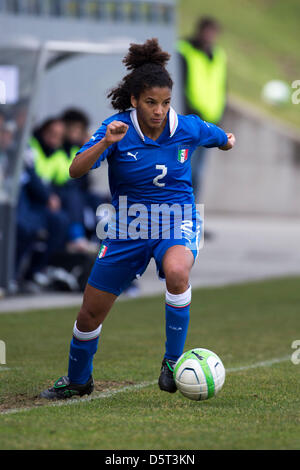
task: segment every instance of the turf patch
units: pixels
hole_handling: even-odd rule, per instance
[[[33,408],[48,405],[58,400],[48,400],[41,398],[38,395],[30,396],[20,393],[15,395],[9,395],[2,397],[2,403],[0,403],[0,414],[9,411],[7,410],[18,409]],[[95,387],[93,392],[103,392],[113,390],[117,390],[122,387],[135,384],[131,381],[98,381],[100,380],[94,382]],[[76,396],[71,398],[74,400],[81,398]]]

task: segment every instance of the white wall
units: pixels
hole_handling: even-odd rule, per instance
[[[222,126],[225,131],[231,131],[236,135],[237,143],[233,150],[226,152],[214,149],[209,151],[205,176],[205,181],[203,197],[206,210],[217,212],[226,212],[248,214],[300,216],[300,133],[261,114],[243,103],[231,99]]]

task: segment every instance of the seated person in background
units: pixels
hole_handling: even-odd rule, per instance
[[[30,141],[30,145],[34,149],[35,155],[35,169],[38,176],[43,180],[51,184],[52,190],[59,199],[63,210],[67,213],[70,223],[68,233],[68,239],[67,250],[74,252],[82,252],[87,253],[96,251],[96,247],[87,240],[85,235],[84,220],[84,203],[81,191],[79,185],[74,183],[69,176],[69,168],[70,162],[65,150],[63,148],[63,144],[65,136],[65,126],[63,121],[58,118],[50,118],[43,123],[40,127],[36,129],[33,136]]]
[[[68,157],[68,168],[76,155],[76,154],[80,149],[91,137],[88,132],[89,126],[90,124],[88,116],[80,110],[75,108],[69,108],[62,114],[61,118],[65,126],[65,136],[63,148]],[[111,199],[110,194],[103,194],[97,193],[91,189],[90,178],[88,174],[87,174],[77,180],[71,179],[69,184],[74,184],[80,188],[84,206],[84,223],[86,231],[89,232],[90,236],[95,236],[95,229],[97,222],[96,213],[97,209],[100,204],[110,202]]]
[[[43,237],[43,244],[45,247],[34,260],[30,260],[29,266],[25,275],[27,280],[31,280],[40,285],[46,286],[49,282],[46,270],[51,256],[64,250],[67,237],[69,223],[67,214],[61,210],[61,205],[60,200],[56,194],[51,191],[51,186],[43,181],[37,174],[35,170],[33,151],[28,147],[26,151],[24,169],[21,177],[19,199],[17,209],[17,229],[16,252],[16,280],[19,281],[22,276],[22,263],[25,258],[31,258],[35,243],[39,237]]]
[[[49,118],[39,127],[34,130],[33,136],[30,140],[30,145],[35,154],[34,163],[38,176],[48,183],[56,185],[64,184],[67,176],[62,172],[64,171],[62,158],[63,154],[61,149],[65,131],[63,122],[59,119],[55,118]]]

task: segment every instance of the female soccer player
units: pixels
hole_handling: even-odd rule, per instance
[[[173,377],[174,364],[183,351],[188,328],[191,293],[189,274],[198,252],[202,224],[194,202],[191,180],[191,155],[197,146],[218,147],[222,150],[229,150],[234,146],[235,138],[233,134],[227,134],[217,126],[203,121],[195,115],[181,116],[170,106],[173,82],[165,66],[170,57],[168,53],[162,51],[156,39],[150,39],[142,45],[132,44],[127,55],[123,61],[130,72],[109,95],[113,108],[120,112],[105,120],[90,141],[81,148],[70,167],[70,177],[77,178],[100,166],[102,160],[107,159],[109,167],[109,180],[115,216],[95,262],[84,293],[83,302],[75,323],[70,348],[68,375],[57,380],[54,386],[41,393],[42,397],[49,399],[62,399],[93,392],[92,364],[103,322],[116,299],[134,279],[141,276],[146,269],[153,256],[155,260],[159,276],[166,281],[166,302],[165,306],[166,332],[165,353],[158,382],[160,389],[172,393],[177,390]]]

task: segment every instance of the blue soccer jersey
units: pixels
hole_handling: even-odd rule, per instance
[[[201,120],[197,115],[182,116],[177,114],[171,107],[168,117],[168,122],[159,138],[155,141],[143,135],[138,122],[136,110],[119,113],[105,120],[88,143],[86,143],[78,153],[82,152],[91,147],[104,138],[108,124],[115,120],[125,122],[129,128],[124,138],[119,142],[110,146],[98,159],[92,168],[98,168],[103,160],[107,159],[109,167],[109,182],[113,204],[117,207],[120,196],[127,195],[129,205],[138,202],[143,204],[160,203],[172,203],[185,204],[194,202],[191,174],[191,159],[193,151],[199,146],[216,147],[225,145],[228,139],[226,133],[219,127]]]

